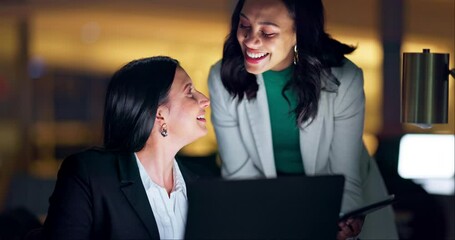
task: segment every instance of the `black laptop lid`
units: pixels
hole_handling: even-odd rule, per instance
[[[306,239],[336,239],[337,226],[345,177],[338,175],[329,176],[299,177],[282,177],[274,179],[239,180],[201,180],[187,184],[189,202],[187,223],[185,237],[187,239],[275,239],[279,238]]]

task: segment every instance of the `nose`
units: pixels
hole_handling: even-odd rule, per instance
[[[209,98],[208,98],[203,94],[199,92],[198,97],[198,102],[201,108],[206,108],[210,105],[210,101]]]
[[[244,40],[243,41],[244,45],[250,48],[254,48],[260,45],[261,42],[259,37],[255,34],[251,32],[246,32],[244,36]]]

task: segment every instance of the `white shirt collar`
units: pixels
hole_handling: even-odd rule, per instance
[[[177,161],[174,159],[173,165],[173,169],[174,185],[172,190],[171,193],[176,192],[182,191],[183,195],[184,195],[185,199],[187,199],[187,195],[186,186],[183,176],[178,165]],[[141,162],[140,161],[136,153],[134,153],[139,170],[141,179],[143,184],[146,191],[153,186],[161,188],[164,188],[152,181]]]

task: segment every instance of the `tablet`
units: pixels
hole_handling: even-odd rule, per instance
[[[396,201],[395,196],[395,195],[391,194],[393,195],[389,195],[386,199],[358,208],[345,213],[340,213],[339,221],[344,221],[348,219],[348,218],[355,217],[363,216],[387,206],[390,205]]]

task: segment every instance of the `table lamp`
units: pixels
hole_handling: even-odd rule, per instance
[[[413,124],[423,128],[431,128],[433,124],[441,124],[448,123],[448,74],[455,78],[455,69],[449,70],[449,54],[443,53],[430,53],[430,49],[423,49],[423,53],[403,53],[403,61],[401,89],[401,122]]]

